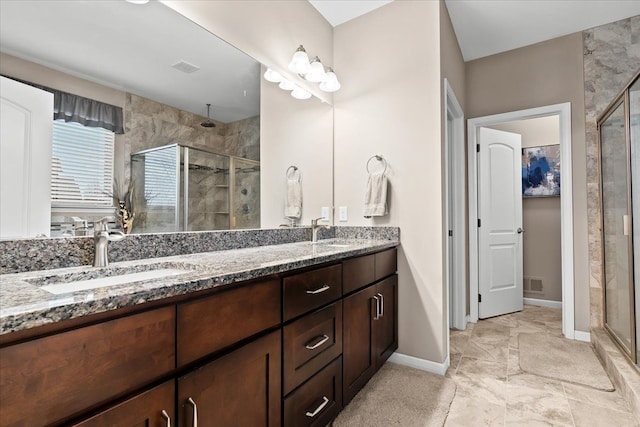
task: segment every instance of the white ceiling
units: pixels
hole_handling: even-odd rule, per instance
[[[640,14],[640,0],[445,0],[465,61],[476,59],[558,37]],[[343,0],[308,0],[334,27],[369,12],[391,1]]]
[[[206,103],[211,103],[211,117],[224,123],[259,115],[260,63],[158,2],[137,5],[122,1],[97,1],[89,0],[61,1],[0,1],[0,51],[111,87],[155,100],[206,117]],[[171,66],[183,59],[201,69],[188,75]]]

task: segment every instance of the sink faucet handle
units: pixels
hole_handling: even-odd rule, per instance
[[[98,232],[105,231],[109,231],[108,225],[109,221],[113,219],[113,217],[106,216],[108,217],[106,217],[101,218],[101,219],[94,222],[94,231]]]
[[[316,226],[318,226],[318,222],[321,221],[328,221],[328,219],[324,217],[320,217],[311,220],[311,225],[315,227]]]

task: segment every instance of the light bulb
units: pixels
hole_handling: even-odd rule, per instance
[[[317,83],[322,81],[326,79],[326,74],[324,70],[324,67],[318,57],[316,57],[311,61],[310,66],[311,68],[309,72],[304,76],[305,80]]]
[[[339,82],[335,73],[329,66],[326,74],[325,80],[324,80],[319,84],[319,88],[323,91],[328,92],[334,92],[340,89],[341,85]]]
[[[291,96],[297,99],[307,99],[311,97],[311,93],[300,87],[296,86],[291,93]]]
[[[289,91],[294,90],[295,87],[296,89],[296,85],[292,82],[288,80],[283,78],[281,82],[279,84],[279,88],[284,90],[288,90]]]
[[[310,69],[309,58],[305,50],[301,44],[294,54],[291,61],[288,66],[289,70],[297,74],[305,75]]]
[[[277,72],[269,68],[268,68],[264,74],[264,78],[268,81],[276,83],[282,82],[283,78],[280,73]]]

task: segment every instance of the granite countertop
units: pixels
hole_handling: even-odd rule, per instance
[[[399,244],[398,240],[342,239],[326,239],[317,243],[303,242],[157,258],[111,263],[108,267],[102,268],[87,266],[9,274],[0,277],[0,335],[60,321],[108,311],[207,289],[234,284],[242,281],[266,276],[393,247]],[[41,286],[78,280],[84,280],[108,276],[115,276],[133,272],[150,271],[157,269],[176,269],[185,271],[178,275],[56,295],[45,290]]]

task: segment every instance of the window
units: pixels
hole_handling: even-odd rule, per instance
[[[87,127],[78,123],[61,120],[55,120],[53,125],[51,190],[52,208],[65,208],[80,211],[95,209],[111,209],[113,205],[112,194],[114,151],[114,132],[98,127]]]

